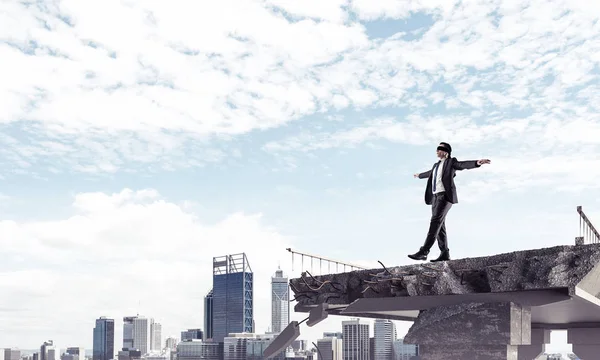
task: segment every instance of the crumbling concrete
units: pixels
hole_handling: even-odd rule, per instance
[[[565,289],[569,295],[573,295],[576,287],[591,271],[600,272],[600,268],[595,269],[600,261],[600,244],[579,246],[565,246],[516,252],[486,257],[463,259],[434,264],[420,264],[358,271],[320,276],[313,278],[308,274],[300,278],[292,279],[290,285],[297,298],[299,311],[304,307],[322,303],[337,304],[350,304],[359,299],[401,297],[443,296],[464,294],[501,293],[520,291]],[[598,298],[600,294],[600,283],[588,279],[590,289],[585,290]]]
[[[486,257],[463,259],[433,264],[422,264],[358,271],[314,277],[307,272],[289,282],[298,302],[294,310],[306,313],[319,304],[329,304],[328,314],[335,315],[396,319],[416,321],[404,340],[419,345],[421,360],[484,360],[526,360],[544,346],[548,328],[600,328],[600,243],[591,245],[565,246],[516,252]],[[586,338],[572,335],[579,352],[600,351],[597,344]],[[532,344],[532,326],[536,335]]]

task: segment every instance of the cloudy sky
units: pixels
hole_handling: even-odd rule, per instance
[[[491,158],[491,165],[456,176],[460,202],[450,211],[447,227],[453,257],[477,256],[570,243],[578,233],[577,205],[583,205],[592,219],[600,220],[599,186],[600,115],[600,3],[586,0],[328,0],[116,1],[42,0],[0,1],[0,321],[0,346],[37,347],[48,338],[59,345],[91,348],[94,319],[102,315],[118,318],[117,346],[121,346],[121,317],[139,313],[162,322],[164,335],[177,334],[184,328],[202,327],[202,298],[211,287],[211,257],[246,251],[255,274],[256,330],[266,331],[270,321],[269,278],[279,264],[288,274],[299,275],[298,263],[293,270],[286,247],[356,263],[398,265],[410,263],[405,254],[416,251],[425,237],[430,210],[423,202],[424,183],[411,175],[431,167],[437,142],[450,142],[459,160]],[[304,334],[313,341],[322,331],[339,330],[339,319],[331,319]],[[398,323],[402,335],[410,324]]]

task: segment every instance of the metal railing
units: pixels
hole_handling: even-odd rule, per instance
[[[582,205],[577,207],[577,212],[579,215],[579,224],[580,232],[579,237],[576,237],[576,244],[591,244],[600,243],[600,234],[593,225],[582,209]]]
[[[295,251],[290,248],[286,248],[287,251],[291,253],[292,259],[292,271],[294,271],[295,264],[294,260],[296,257],[300,257],[300,261],[301,271],[309,270],[309,269],[305,268],[305,257],[310,263],[310,272],[314,274],[323,274],[323,266],[327,270],[327,274],[339,273],[341,269],[342,272],[358,270],[362,270],[367,269],[361,266],[327,258],[316,255]]]

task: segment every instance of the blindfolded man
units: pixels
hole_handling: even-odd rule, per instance
[[[425,203],[432,206],[432,215],[428,233],[424,244],[416,254],[408,255],[410,259],[419,260],[426,260],[431,248],[437,239],[441,254],[437,259],[431,260],[433,262],[450,260],[450,255],[447,242],[447,236],[445,224],[445,218],[452,205],[458,203],[458,199],[454,179],[457,171],[472,169],[477,168],[485,164],[491,164],[490,160],[486,159],[466,161],[459,161],[455,158],[451,158],[452,147],[448,143],[442,142],[437,148],[437,156],[440,160],[434,164],[432,169],[423,173],[413,175],[415,178],[424,179],[428,179],[425,195]]]

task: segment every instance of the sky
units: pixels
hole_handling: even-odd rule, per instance
[[[367,266],[409,264],[406,254],[417,251],[425,237],[431,210],[422,201],[426,183],[411,176],[432,167],[438,142],[449,142],[459,160],[491,159],[492,164],[456,175],[459,202],[448,214],[449,245],[454,259],[574,243],[579,231],[576,206],[581,205],[592,220],[600,221],[599,175],[600,125],[600,2],[580,0],[326,0],[133,1],[17,0],[0,2],[0,324],[0,346],[31,349],[52,338],[59,347],[76,346],[91,348],[94,319],[103,315],[117,319],[117,346],[121,346],[121,317],[140,313],[162,323],[164,336],[203,325],[203,297],[211,289],[213,256],[246,252],[255,275],[255,317],[257,332],[267,331],[270,320],[270,277],[279,265],[291,277],[303,270],[292,266],[288,248]],[[314,341],[322,332],[339,330],[341,318],[331,318],[311,329],[303,328],[303,337]],[[397,323],[401,336],[411,324]]]

